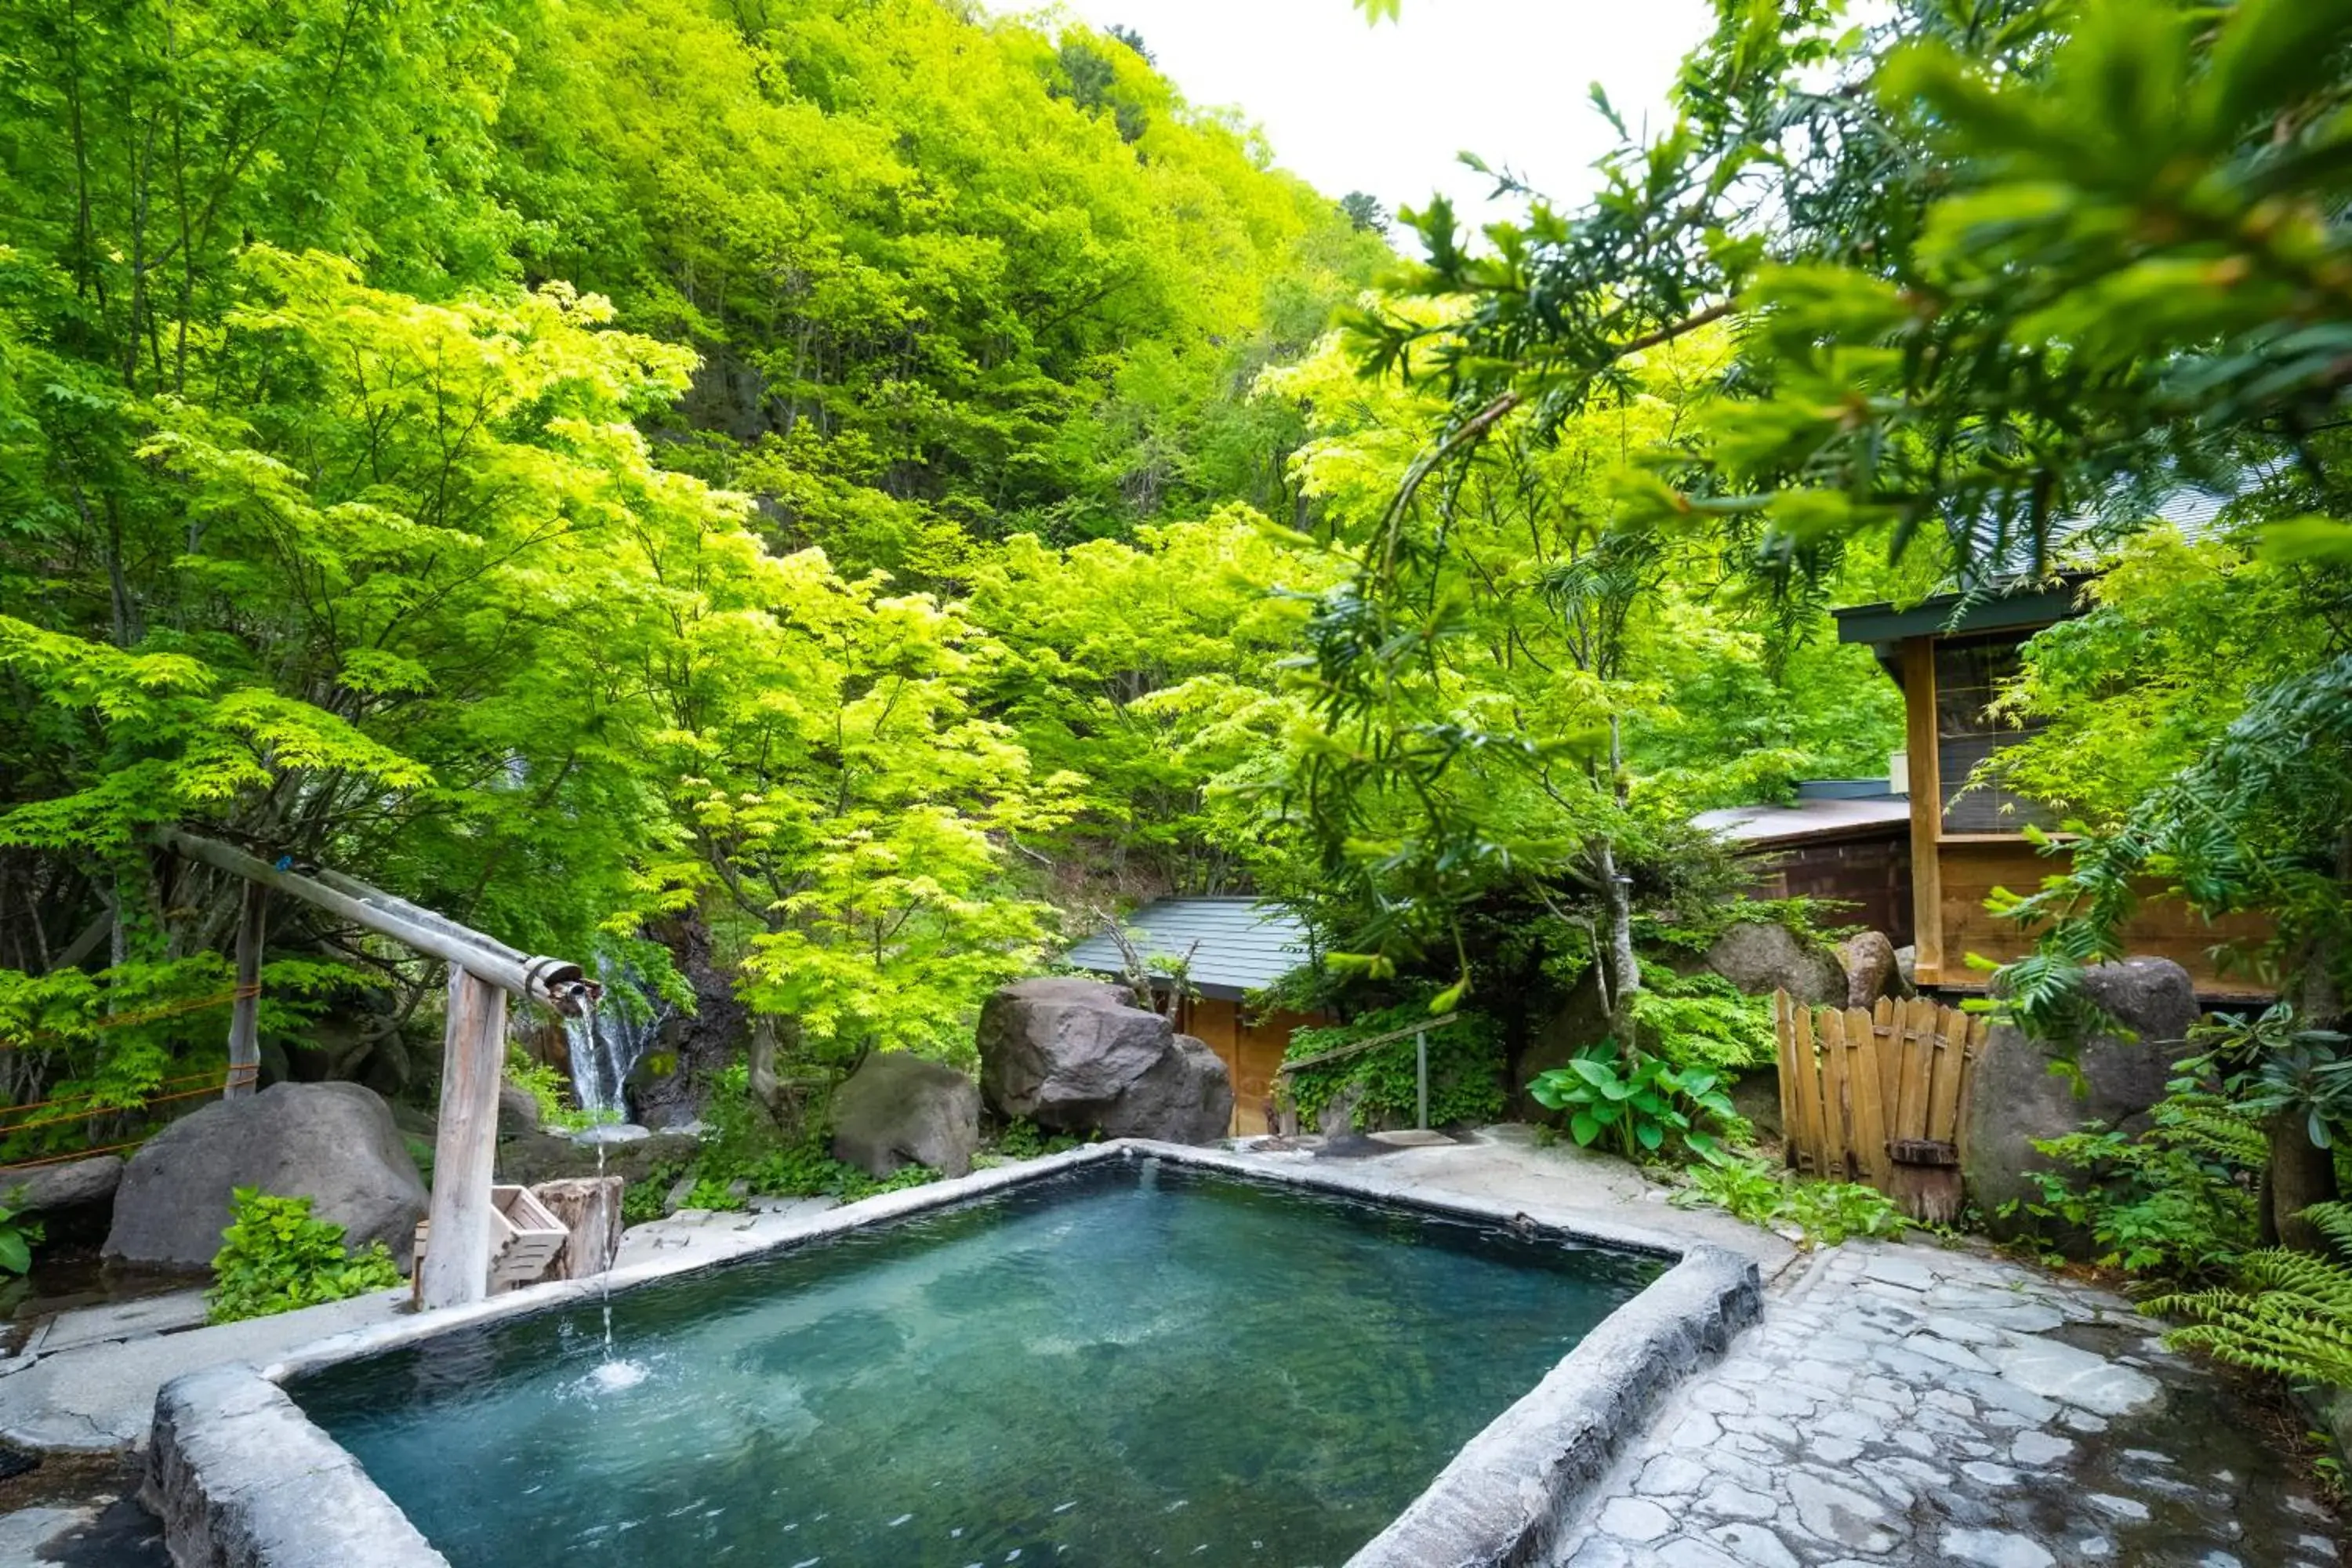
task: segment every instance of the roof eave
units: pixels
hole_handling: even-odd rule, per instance
[[[1905,608],[1890,601],[1833,609],[1841,642],[1888,645],[1920,637],[1950,637],[2043,626],[2081,614],[2076,604],[2079,589],[2095,574],[2074,572],[2063,574],[2024,591],[1992,596],[1955,593],[1936,595]]]

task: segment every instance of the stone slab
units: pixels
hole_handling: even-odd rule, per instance
[[[126,1302],[75,1309],[63,1312],[35,1329],[20,1354],[47,1355],[84,1346],[175,1332],[203,1326],[207,1315],[204,1290],[192,1289]]]

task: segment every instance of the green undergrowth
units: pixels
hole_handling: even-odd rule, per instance
[[[617,1112],[596,1113],[578,1108],[570,1098],[571,1086],[565,1076],[551,1065],[531,1058],[519,1047],[509,1047],[505,1074],[506,1079],[527,1091],[534,1100],[541,1126],[556,1131],[574,1132],[617,1119]]]
[[[1081,1146],[1091,1140],[1070,1134],[1050,1132],[1026,1119],[1016,1119],[1002,1126],[982,1153],[982,1159],[992,1158],[998,1162],[1019,1162],[1066,1152]]]
[[[831,1197],[845,1203],[938,1180],[939,1171],[913,1164],[882,1179],[832,1156],[830,1119],[820,1106],[801,1116],[796,1125],[780,1125],[749,1095],[748,1070],[739,1063],[721,1075],[704,1114],[706,1129],[700,1149],[693,1159],[664,1161],[624,1191],[624,1219],[632,1225],[663,1216],[668,1194],[682,1179],[693,1182],[683,1206],[723,1211],[742,1210],[751,1196]]]
[[[2238,1258],[2226,1286],[2157,1296],[2144,1303],[2147,1311],[2188,1321],[2166,1336],[2174,1347],[2200,1350],[2230,1365],[2273,1374],[2293,1384],[2352,1386],[2352,1204],[2326,1203],[2309,1206],[2301,1213],[2326,1238],[2331,1248],[2326,1255],[2271,1247]]]
[[[1826,945],[1863,929],[1843,920],[1856,908],[1851,901],[1799,897],[1775,900],[1734,899],[1700,904],[1668,914],[1635,917],[1638,940],[1662,942],[1695,953],[1705,953],[1727,931],[1740,924],[1780,924],[1805,942]]]
[[[346,1250],[344,1227],[312,1216],[310,1197],[277,1196],[246,1186],[233,1193],[232,1219],[213,1264],[215,1281],[206,1295],[207,1321],[217,1324],[257,1318],[345,1299],[400,1285],[404,1277],[381,1241],[355,1253]]]
[[[1724,977],[1706,971],[1683,975],[1661,963],[1642,963],[1643,987],[1633,997],[1634,1035],[1642,1047],[1678,1068],[1745,1068],[1773,1061],[1778,1054],[1769,997],[1748,995]]]
[[[1353,1095],[1352,1130],[1412,1125],[1417,1112],[1418,1070],[1415,1038],[1407,1035],[1381,1047],[1284,1075],[1302,1126],[1314,1128],[1331,1103]],[[1499,1025],[1486,1014],[1466,1010],[1428,1033],[1429,1121],[1431,1126],[1489,1123],[1503,1114],[1503,1037]],[[1348,1024],[1295,1030],[1285,1058],[1299,1061],[1418,1024],[1436,1024],[1425,1003],[1415,1000],[1366,1013]]]
[[[1806,1247],[1834,1246],[1854,1237],[1894,1238],[1917,1226],[1891,1199],[1867,1184],[1808,1181],[1777,1170],[1761,1160],[1746,1159],[1694,1167],[1685,1186],[1669,1200],[1679,1207],[1716,1206],[1744,1221],[1777,1232],[1798,1231]]]

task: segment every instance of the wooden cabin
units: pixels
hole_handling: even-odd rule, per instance
[[[1281,905],[1248,897],[1165,898],[1145,905],[1121,921],[1143,958],[1192,956],[1187,976],[1190,994],[1178,999],[1174,1020],[1177,1030],[1202,1039],[1226,1063],[1235,1091],[1234,1136],[1268,1132],[1266,1110],[1275,1078],[1295,1028],[1330,1023],[1325,1015],[1277,1011],[1257,1016],[1245,1007],[1246,995],[1269,984],[1307,961],[1307,934],[1304,924]],[[1065,955],[1064,963],[1115,979],[1125,977],[1118,945],[1106,933],[1081,942]]]
[[[2007,963],[2030,952],[2032,937],[1985,907],[1996,887],[2024,893],[2061,868],[2025,837],[2026,827],[2056,828],[2056,815],[2037,802],[2000,787],[1966,787],[1978,763],[2032,733],[1988,712],[1989,705],[2022,668],[2020,648],[2036,631],[2077,614],[2081,587],[2091,574],[2074,573],[1996,594],[1938,595],[1907,606],[1881,603],[1835,610],[1841,642],[1867,644],[1906,695],[1907,784],[1913,937],[1917,984],[1949,991],[1981,991],[1987,977],[1969,956]],[[2252,943],[2266,934],[2266,923],[2243,916],[2209,922],[2174,900],[2153,900],[2141,907],[2124,932],[2128,954],[2170,958],[2188,970],[2201,994],[2238,999],[2262,994],[2254,976],[2219,965],[2212,951],[2228,942]]]
[[[1837,901],[1844,907],[1835,919],[1885,932],[1897,947],[1912,942],[1913,926],[1909,801],[1884,779],[1801,782],[1794,803],[1721,808],[1697,814],[1692,824],[1732,846],[1752,879],[1744,890],[1749,898],[1776,900],[1800,897]]]

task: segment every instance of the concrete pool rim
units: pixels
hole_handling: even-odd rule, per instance
[[[281,1385],[300,1374],[474,1327],[593,1300],[604,1294],[744,1262],[907,1215],[961,1204],[1096,1163],[1153,1158],[1244,1177],[1539,1232],[1562,1243],[1606,1246],[1668,1260],[1667,1269],[1612,1312],[1535,1384],[1471,1439],[1398,1518],[1349,1560],[1349,1568],[1490,1568],[1543,1561],[1580,1496],[1604,1475],[1623,1440],[1638,1433],[1664,1393],[1727,1349],[1731,1336],[1761,1312],[1760,1281],[1754,1261],[1727,1248],[1518,1204],[1428,1191],[1396,1178],[1378,1162],[1270,1163],[1221,1151],[1124,1139],[879,1196],[811,1216],[719,1259],[686,1255],[639,1261],[599,1279],[555,1282],[320,1340],[264,1365],[233,1362],[182,1375],[158,1393],[145,1495],[164,1523],[166,1543],[180,1568],[329,1568],[364,1562],[373,1568],[449,1568],[446,1559],[347,1452],[303,1413]]]

